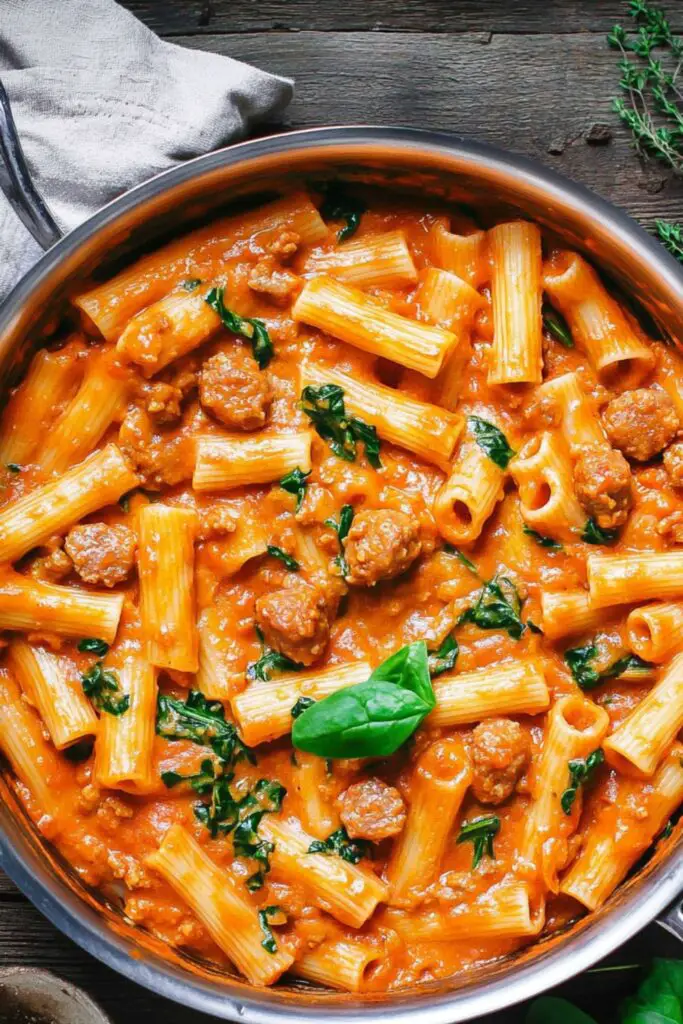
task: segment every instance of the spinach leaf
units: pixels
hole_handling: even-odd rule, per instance
[[[570,783],[561,796],[561,805],[565,814],[570,814],[580,786],[587,785],[591,782],[598,767],[604,763],[604,754],[602,749],[598,748],[585,759],[579,758],[570,760],[568,764]]]
[[[188,782],[193,790],[200,794],[208,792],[216,778],[216,772],[214,762],[210,759],[205,759],[201,763],[199,772],[189,775],[185,775],[172,771],[166,771],[161,773],[161,779],[165,786],[172,788],[181,783]]]
[[[576,682],[582,690],[590,690],[607,680],[618,677],[628,670],[650,668],[650,666],[636,655],[630,654],[624,655],[603,671],[599,671],[591,664],[598,654],[598,646],[589,643],[583,646],[565,651],[564,658]]]
[[[371,845],[367,840],[360,839],[350,840],[346,828],[342,826],[334,832],[324,841],[315,840],[309,845],[308,853],[333,854],[337,855],[350,864],[357,864],[362,858],[370,855]]]
[[[581,538],[584,542],[595,545],[606,545],[610,544],[616,539],[618,532],[615,528],[610,530],[599,527],[593,518],[589,518],[586,523],[582,532]]]
[[[510,447],[504,434],[496,425],[479,417],[471,415],[468,419],[468,425],[479,446],[492,461],[502,469],[506,469],[511,458],[515,455],[515,451]]]
[[[456,843],[473,842],[473,851],[472,870],[476,869],[484,854],[495,860],[493,841],[500,828],[500,818],[494,815],[490,815],[471,820],[462,824]]]
[[[256,633],[261,644],[262,652],[260,658],[255,662],[248,664],[247,673],[248,678],[263,681],[269,681],[271,677],[270,672],[275,671],[300,671],[303,666],[277,651],[266,647],[262,631],[256,626]]]
[[[198,691],[191,691],[185,702],[160,694],[158,698],[156,728],[157,734],[170,740],[187,739],[197,744],[210,747],[218,757],[232,766],[243,758],[255,764],[255,758],[252,752],[239,738],[236,727],[231,723],[226,721],[223,706],[218,702],[210,702]]]
[[[343,541],[348,535],[354,516],[354,509],[350,504],[346,504],[341,507],[338,523],[332,518],[325,519],[324,524],[336,531],[338,537],[340,552],[334,560],[334,564],[339,567],[343,578],[348,574],[349,570],[344,551]]]
[[[541,547],[553,550],[563,551],[563,545],[552,538],[541,534],[524,523],[523,526],[523,533],[536,541]]]
[[[455,666],[459,652],[459,646],[457,640],[450,633],[437,650],[429,653],[428,659],[430,675],[433,678],[447,671],[452,670]]]
[[[571,333],[564,317],[548,303],[544,301],[542,311],[543,321],[543,325],[546,331],[566,348],[574,348],[574,343]]]
[[[280,481],[280,486],[286,491],[296,496],[295,513],[299,511],[303,502],[305,496],[307,484],[307,479],[311,474],[310,470],[304,473],[301,469],[296,468],[284,476]]]
[[[294,719],[298,718],[299,716],[316,702],[313,698],[304,696],[297,699],[291,710],[291,717]]]
[[[18,474],[22,471],[22,467],[15,463],[8,463],[6,467],[8,471],[14,474]]]
[[[282,562],[289,571],[299,571],[300,565],[298,561],[279,547],[270,544],[266,547],[269,554]]]
[[[94,638],[85,638],[78,642],[77,649],[81,652],[93,653],[102,659],[109,651],[109,644],[100,639]]]
[[[292,732],[293,745],[302,750],[328,758],[353,758],[391,755],[408,739],[436,704],[429,674],[427,649],[424,641],[417,641],[395,653],[375,670],[367,681],[336,692],[317,702],[295,719]]]
[[[302,389],[300,407],[312,422],[320,437],[328,442],[332,450],[338,457],[350,462],[355,460],[357,453],[357,442],[363,443],[366,457],[371,466],[377,469],[381,468],[381,462],[379,457],[380,441],[375,427],[367,424],[359,418],[349,417],[346,413],[343,388],[334,384],[324,384],[319,387],[307,386]]]
[[[233,311],[227,309],[224,303],[224,287],[215,287],[209,291],[205,298],[206,303],[216,312],[227,330],[250,341],[254,358],[258,364],[260,369],[267,367],[274,355],[274,350],[266,325],[259,319],[242,317]]]
[[[449,543],[446,543],[443,550],[447,553],[453,555],[468,569],[476,576],[479,578],[479,574],[475,565],[458,549]]]
[[[344,184],[340,182],[331,182],[324,187],[324,199],[320,212],[324,220],[346,220],[345,226],[338,232],[337,239],[341,242],[351,237],[358,229],[362,213],[366,210],[365,204],[357,198],[350,195]]]
[[[130,696],[120,692],[118,677],[114,671],[104,669],[101,661],[97,661],[86,673],[81,676],[81,683],[84,694],[91,699],[95,707],[102,712],[116,716],[120,716],[128,710],[130,703]]]
[[[267,840],[260,840],[258,834],[258,828],[263,817],[267,811],[259,810],[246,815],[236,826],[233,835],[233,846],[235,855],[255,860],[259,866],[256,872],[246,879],[246,887],[251,893],[263,887],[266,875],[270,870],[270,862],[269,858],[274,849],[274,844]]]
[[[476,603],[462,614],[458,624],[470,622],[485,630],[505,630],[514,639],[520,639],[526,626],[520,618],[521,608],[521,600],[513,583],[507,577],[497,576],[485,583],[480,591]]]
[[[524,1024],[561,1024],[596,1024],[593,1018],[589,1016],[566,1000],[558,997],[544,996],[534,1000],[530,1005],[525,1018]]]
[[[276,923],[285,924],[287,919],[281,907],[272,905],[274,906],[268,906],[258,911],[258,919],[264,938],[261,943],[262,947],[268,952],[272,954],[277,952],[277,944],[269,923],[275,919]]]

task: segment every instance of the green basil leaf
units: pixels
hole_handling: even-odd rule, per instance
[[[521,619],[521,600],[513,583],[507,577],[497,576],[485,583],[479,593],[476,603],[461,615],[459,623],[470,622],[484,630],[504,630],[514,639],[520,639],[525,629],[525,625]]]
[[[209,291],[205,298],[206,303],[218,314],[224,327],[231,332],[250,341],[253,355],[260,369],[264,369],[270,362],[274,355],[273,346],[265,324],[261,320],[254,318],[245,318],[230,310],[224,305],[224,287],[215,287]]]
[[[543,306],[543,325],[547,332],[558,341],[566,348],[574,348],[574,343],[571,333],[564,317],[548,303],[544,301]]]
[[[81,652],[93,653],[102,659],[109,651],[109,644],[102,640],[97,638],[85,638],[78,642],[77,649]]]
[[[291,740],[296,748],[327,758],[359,758],[371,756],[389,757],[409,738],[432,708],[434,704],[427,705],[417,694],[394,683],[379,680],[370,680],[336,692],[317,702],[294,721]]]
[[[340,386],[332,384],[324,384],[318,387],[310,386],[304,387],[301,394],[300,408],[311,421],[320,437],[328,442],[332,450],[339,458],[350,462],[355,461],[357,453],[357,441],[364,444],[366,458],[373,468],[381,468],[381,462],[379,457],[380,441],[375,427],[358,418],[348,416],[345,409],[344,392]]]
[[[536,541],[540,546],[548,549],[561,551],[563,549],[563,545],[552,538],[541,534],[524,523],[523,526],[523,533]]]
[[[348,535],[354,516],[354,511],[353,506],[349,504],[344,504],[341,509],[338,522],[332,517],[325,520],[323,524],[330,527],[337,533],[340,549],[340,553],[335,557],[334,562],[340,569],[342,577],[347,577],[349,570],[342,542]]]
[[[311,475],[311,471],[304,472],[297,467],[283,477],[280,481],[280,486],[286,491],[296,496],[295,513],[299,511],[303,502],[305,496],[307,485],[307,478]]]
[[[592,782],[596,771],[604,762],[604,754],[602,749],[598,748],[585,759],[580,758],[569,760],[568,765],[570,783],[561,796],[561,806],[565,814],[570,814],[578,792],[579,787],[588,785]]]
[[[112,670],[105,670],[101,661],[97,661],[86,673],[81,676],[81,683],[84,694],[90,698],[96,708],[102,712],[118,717],[126,712],[130,705],[130,696],[121,692],[117,674]]]
[[[618,659],[610,666],[600,672],[591,664],[598,655],[597,645],[589,643],[581,647],[565,651],[564,658],[576,682],[582,690],[591,690],[607,680],[619,677],[629,670],[646,670],[652,667],[634,654],[627,654]]]
[[[436,703],[430,677],[427,647],[422,639],[402,648],[383,662],[370,676],[368,682],[388,682],[405,689],[412,690],[430,709],[434,708]]]
[[[268,952],[272,954],[277,952],[277,944],[269,923],[272,918],[277,917],[283,914],[282,908],[278,906],[268,906],[258,911],[258,919],[264,938],[261,943],[262,947]]]
[[[510,447],[504,434],[496,425],[479,417],[471,415],[468,419],[468,425],[479,446],[491,460],[502,469],[506,469],[511,458],[515,455],[515,451]]]
[[[494,814],[474,819],[463,823],[456,841],[457,845],[467,842],[473,842],[473,850],[472,871],[476,868],[485,854],[492,859],[496,859],[493,845],[494,839],[500,829],[500,818]]]
[[[339,856],[348,863],[357,864],[361,859],[370,855],[372,845],[366,840],[360,839],[350,840],[346,828],[342,826],[334,832],[325,840],[315,840],[309,845],[308,853],[335,854]]]
[[[430,674],[432,678],[438,676],[447,671],[452,670],[455,666],[459,652],[459,644],[452,634],[449,634],[437,650],[429,653],[429,657],[428,661]]]
[[[620,1018],[622,1024],[680,1024],[683,1020],[683,961],[659,958],[655,958],[648,974],[640,985],[635,996],[622,1007]]]

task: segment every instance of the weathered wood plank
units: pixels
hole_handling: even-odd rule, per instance
[[[560,37],[500,34],[489,39],[472,33],[455,36],[409,33],[286,33],[181,37],[179,41],[191,47],[205,47],[250,62],[274,72],[293,75],[297,83],[297,94],[287,114],[288,125],[295,127],[340,123],[386,123],[445,129],[523,152],[579,180],[650,225],[656,216],[683,216],[683,183],[674,180],[665,167],[652,162],[642,164],[632,150],[628,132],[621,127],[610,106],[617,84],[615,58],[600,36],[577,33]],[[615,137],[606,145],[590,145],[586,136],[595,123],[608,124]]]
[[[404,4],[391,0],[349,0],[342,4],[317,0],[170,0],[123,0],[124,4],[151,27],[161,34],[267,32],[276,30],[361,31],[415,31],[446,33],[468,32],[563,33],[588,31],[606,33],[616,21],[628,21],[623,0],[575,0],[571,3],[560,0],[487,0],[410,0]],[[679,0],[667,0],[659,5],[668,13],[677,29],[683,28],[683,13]]]

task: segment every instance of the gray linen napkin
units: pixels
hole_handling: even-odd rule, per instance
[[[71,229],[108,200],[157,172],[241,137],[257,120],[279,115],[292,98],[293,83],[223,56],[187,49],[163,41],[113,0],[0,0],[0,77],[8,93],[26,157],[36,183],[62,229]],[[0,193],[0,301],[41,253]]]

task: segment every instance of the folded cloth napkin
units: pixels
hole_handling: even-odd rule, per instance
[[[0,76],[9,96],[25,155],[37,186],[63,230],[71,229],[104,203],[155,173],[243,136],[257,120],[278,116],[291,100],[294,83],[223,56],[185,48],[163,41],[113,0],[0,0]],[[39,249],[0,193],[0,301],[41,254]]]

